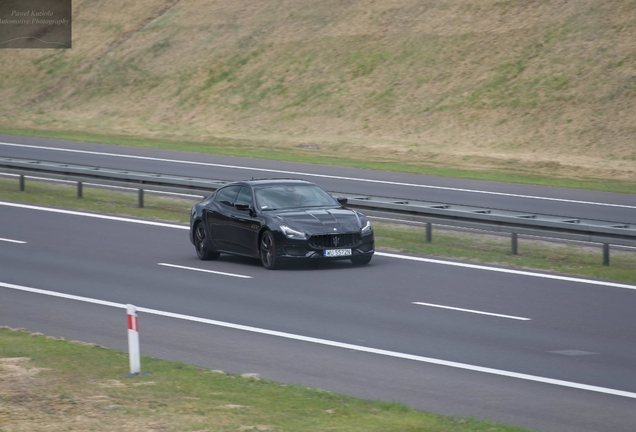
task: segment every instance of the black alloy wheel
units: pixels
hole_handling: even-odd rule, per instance
[[[261,238],[260,247],[260,254],[261,260],[263,265],[266,269],[271,270],[278,268],[280,264],[276,256],[275,245],[274,238],[272,232],[268,230],[263,233]]]
[[[194,238],[195,242],[195,246],[197,255],[200,260],[215,260],[219,258],[220,254],[219,252],[210,251],[207,245],[207,241],[205,229],[204,224],[200,222],[196,225]]]

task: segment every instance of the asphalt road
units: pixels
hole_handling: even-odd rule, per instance
[[[199,262],[183,227],[153,225],[11,206],[0,203],[0,324],[127,350],[125,309],[26,291],[27,287],[184,315],[200,321],[172,318],[156,313],[140,313],[141,354],[182,361],[232,373],[257,373],[267,379],[310,386],[366,398],[403,401],[419,409],[446,414],[486,418],[545,431],[631,431],[636,429],[636,358],[635,333],[636,287],[547,278],[536,275],[499,272],[495,269],[467,267],[378,255],[363,269],[344,262],[265,271],[257,261],[223,255],[218,262]]]
[[[620,194],[450,178],[418,175],[252,159],[97,144],[0,135],[0,157],[26,158],[139,171],[225,180],[242,180],[251,178],[294,177],[316,182],[329,191],[478,206],[489,208],[636,224],[636,195]]]

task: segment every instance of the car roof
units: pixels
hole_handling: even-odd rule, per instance
[[[246,184],[252,186],[263,186],[278,185],[301,184],[306,184],[313,185],[314,183],[307,181],[299,179],[254,179],[250,180],[243,181],[230,183],[227,185],[234,184]]]

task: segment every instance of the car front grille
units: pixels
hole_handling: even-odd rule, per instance
[[[360,233],[344,233],[320,235],[314,235],[310,237],[309,242],[310,246],[317,249],[328,248],[348,248],[357,245],[361,240]]]

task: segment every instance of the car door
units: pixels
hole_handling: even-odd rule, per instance
[[[212,203],[209,207],[206,216],[206,222],[208,230],[208,234],[213,242],[216,249],[224,251],[233,251],[232,244],[232,230],[233,226],[236,222],[231,216],[234,209],[234,204],[241,187],[240,185],[228,186],[218,190]]]
[[[243,186],[240,190],[236,199],[235,205],[231,212],[230,217],[233,221],[229,226],[228,236],[234,252],[247,255],[257,255],[257,239],[261,224],[255,212],[255,206],[252,192],[249,187]],[[238,204],[243,204],[249,206],[248,210],[244,208],[239,209],[235,207]]]

